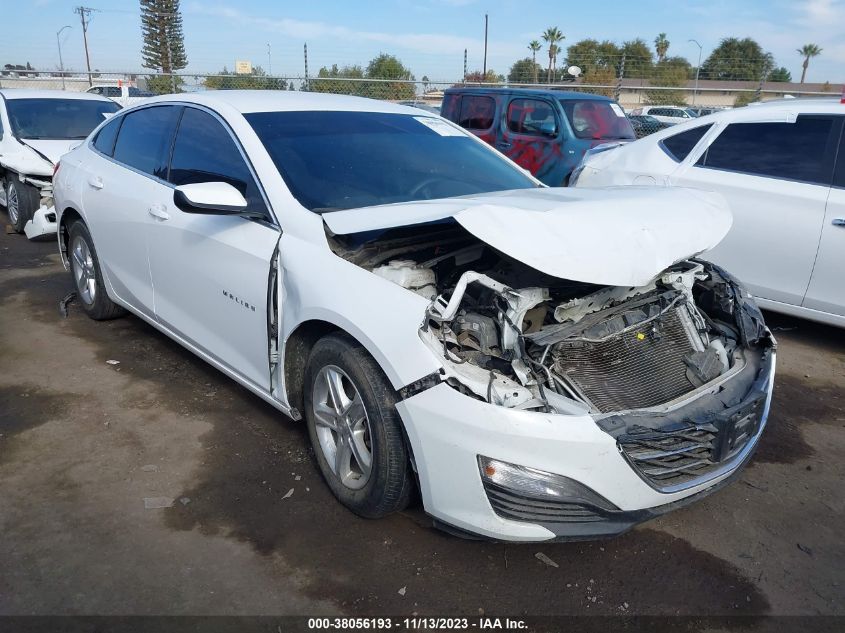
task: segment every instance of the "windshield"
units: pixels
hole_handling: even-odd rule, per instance
[[[690,117],[695,118],[699,117],[699,113],[692,109],[686,108],[682,110],[687,113]]]
[[[98,125],[104,120],[104,115],[118,111],[121,107],[114,102],[80,99],[57,99],[53,98],[29,99],[6,99],[6,106],[12,131],[17,138],[26,139],[54,139],[58,140],[83,139]]]
[[[617,104],[612,102],[596,100],[561,100],[561,104],[569,122],[578,138],[585,139],[605,140],[620,139],[635,139],[635,133],[622,108]]]
[[[523,172],[458,128],[436,117],[366,112],[312,111],[246,113],[246,118],[264,145],[292,193],[303,206],[315,212],[323,212],[375,205],[469,195],[504,190],[537,187],[536,183]]]

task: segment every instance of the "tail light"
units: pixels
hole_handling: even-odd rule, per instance
[[[61,163],[60,161],[57,161],[55,164],[53,172],[53,178],[55,179],[56,176],[59,170]]]

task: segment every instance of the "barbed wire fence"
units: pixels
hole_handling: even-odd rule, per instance
[[[685,77],[661,84],[658,77],[624,77],[625,68],[633,68],[629,59],[607,72],[588,72],[580,77],[564,81],[561,74],[554,76],[552,83],[532,83],[528,80],[512,81],[502,76],[496,77],[497,81],[472,81],[471,74],[451,81],[357,78],[330,76],[271,76],[264,74],[197,74],[183,73],[171,75],[135,72],[97,72],[89,73],[48,71],[0,70],[0,88],[19,88],[79,91],[95,90],[112,97],[104,88],[126,86],[131,90],[129,97],[140,97],[174,92],[196,92],[226,89],[287,90],[353,95],[384,100],[420,102],[438,109],[445,89],[455,86],[510,87],[551,89],[602,95],[616,99],[628,112],[649,105],[674,105],[698,108],[729,108],[751,102],[793,97],[839,97],[841,85],[819,84],[798,84],[787,82],[717,80]]]

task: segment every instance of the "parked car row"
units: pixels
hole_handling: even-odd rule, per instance
[[[475,91],[447,94],[444,112],[458,124],[420,109],[358,98],[315,93],[224,91],[156,98],[114,114],[60,160],[54,179],[60,253],[73,278],[81,307],[94,319],[112,319],[130,310],[283,412],[306,423],[318,466],[337,500],[363,517],[380,517],[404,507],[417,487],[426,512],[447,531],[505,540],[529,541],[607,536],[710,493],[729,482],[752,454],[766,424],[774,377],[775,345],[752,298],[727,271],[697,258],[727,234],[732,218],[722,195],[682,188],[550,189],[490,144],[509,144],[514,159],[565,152],[567,162],[600,141],[635,138],[628,119],[611,100],[578,94]]]

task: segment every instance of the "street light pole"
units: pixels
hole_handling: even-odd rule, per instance
[[[695,44],[699,47],[698,64],[697,62],[694,92],[692,105],[695,105],[699,82],[699,77],[701,62],[702,49],[702,45],[695,39],[691,39],[687,41]]]
[[[61,28],[56,34],[57,43],[59,58],[59,66],[62,83],[62,90],[65,90],[65,79],[62,55],[60,36],[62,32],[66,29],[72,28],[71,26],[67,25]]]

